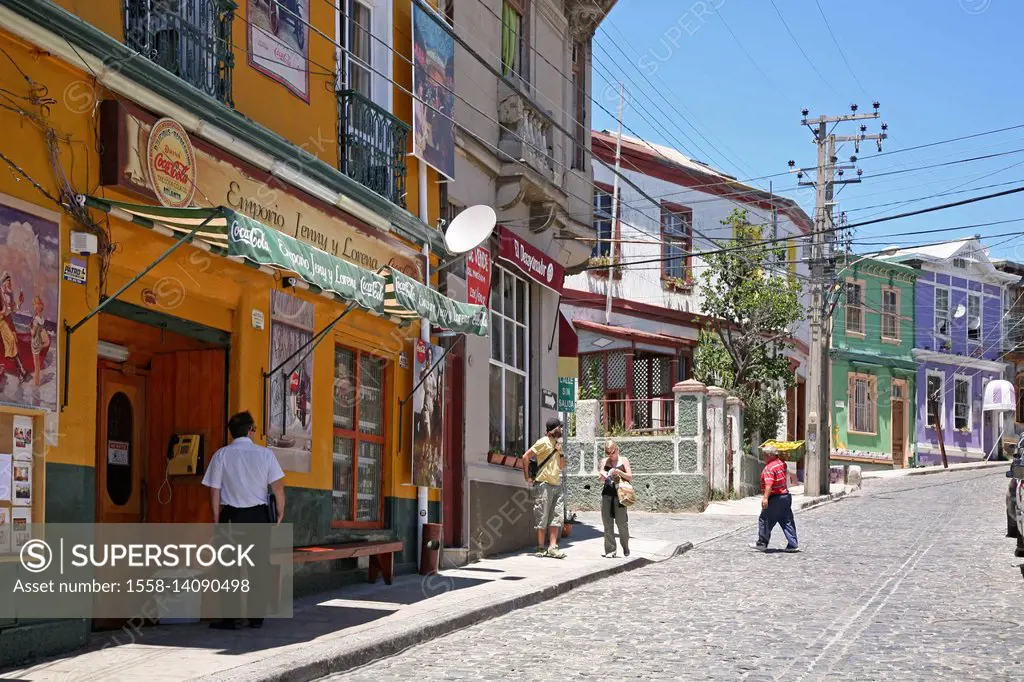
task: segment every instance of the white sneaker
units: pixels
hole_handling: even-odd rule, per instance
[[[602,555],[605,558],[617,558],[617,554],[616,552],[612,552],[610,553],[606,553]]]

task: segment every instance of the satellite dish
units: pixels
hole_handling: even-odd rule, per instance
[[[953,319],[959,319],[963,317],[967,312],[966,307],[962,304],[958,304],[953,314]]]
[[[973,331],[974,330],[978,330],[981,326],[981,322],[980,318],[976,317],[971,317],[968,322],[968,328]]]
[[[494,209],[486,205],[476,205],[467,208],[458,214],[452,221],[444,235],[445,246],[451,254],[460,254],[470,251],[487,240],[493,231],[496,224],[497,217]]]

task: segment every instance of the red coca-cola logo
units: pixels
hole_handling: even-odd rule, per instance
[[[190,179],[189,173],[192,167],[184,164],[179,161],[170,159],[161,152],[154,157],[154,169],[157,171],[166,175],[172,179],[182,183],[188,183]]]

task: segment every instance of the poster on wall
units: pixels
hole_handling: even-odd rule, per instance
[[[32,478],[33,462],[30,460],[25,460],[14,458],[12,466],[12,477],[13,497],[12,501],[15,506],[31,506],[32,502]]]
[[[10,509],[6,508],[0,508],[0,554],[11,552],[11,528],[12,530]]]
[[[454,179],[455,169],[455,128],[453,120],[455,99],[454,38],[445,28],[440,17],[417,3],[413,3],[412,21],[413,53],[413,154],[449,179]]]
[[[33,450],[33,420],[32,416],[18,415],[13,416],[13,451],[16,458],[26,456],[31,458]]]
[[[312,396],[313,359],[308,347],[313,337],[314,309],[313,304],[275,290],[271,298],[270,368],[281,366],[269,379],[267,415],[269,415],[267,431],[268,447],[274,450],[283,469],[287,471],[309,472],[311,463],[312,423]]]
[[[31,532],[30,528],[31,520],[31,509],[27,508],[16,508],[11,509],[11,535],[12,533],[11,548],[11,552],[20,552],[21,548],[31,539]]]
[[[413,395],[414,424],[412,473],[414,485],[432,488],[442,488],[443,450],[443,375],[444,363],[437,364],[444,353],[444,349],[418,340],[415,347],[414,370],[414,381],[421,383]],[[436,363],[437,367],[430,372]]]
[[[13,459],[11,454],[0,454],[0,502],[9,502],[12,500],[13,486]]]
[[[0,402],[55,411],[57,406],[58,315],[60,282],[59,215],[0,193],[0,353]]]
[[[247,6],[248,26],[248,62],[254,68],[282,84],[305,101],[309,102],[309,73],[308,40],[309,0],[248,0]]]

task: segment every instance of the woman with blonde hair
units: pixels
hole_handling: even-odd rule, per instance
[[[608,558],[616,558],[615,530],[614,526],[618,527],[619,540],[625,557],[630,557],[627,507],[620,504],[618,498],[618,485],[620,481],[632,482],[631,468],[627,458],[620,456],[618,444],[610,440],[605,443],[605,456],[599,467],[599,480],[603,483],[602,496],[602,518],[604,529],[604,556]]]

